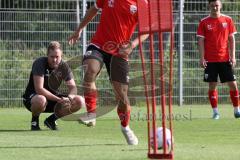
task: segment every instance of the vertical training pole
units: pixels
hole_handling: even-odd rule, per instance
[[[150,83],[151,89],[151,94],[152,110],[151,114],[152,128],[152,134],[154,138],[153,139],[153,146],[155,147],[153,147],[155,155],[157,152],[157,146],[156,129],[156,118],[157,120],[156,115],[156,97],[155,88],[156,90],[155,83],[155,75],[154,70],[155,70],[154,66],[155,62],[154,59],[155,61],[154,53],[153,40],[153,36],[154,35],[150,34],[150,67],[151,81],[151,85]]]
[[[160,78],[161,95],[161,102],[162,118],[161,116],[162,120],[163,135],[162,139],[163,137],[163,153],[165,154],[167,153],[166,134],[166,114],[165,107],[166,109],[165,91],[165,87],[164,70],[164,54],[163,43],[162,34],[160,31],[159,36],[159,51],[160,49],[159,59],[160,75],[159,80]]]
[[[147,79],[146,74],[145,59],[143,54],[142,43],[139,44],[140,56],[142,64],[142,69],[144,84],[145,95],[146,99],[147,109],[147,128],[151,128],[150,127],[150,115],[149,117],[150,113],[150,106],[149,99],[148,90]],[[151,134],[149,129],[148,130],[148,153],[150,153],[151,146],[150,143],[150,134]],[[140,38],[140,33],[139,35],[139,40]]]
[[[173,117],[172,112],[173,114],[172,107],[172,97],[173,91],[172,93],[173,89],[172,87],[173,85],[173,63],[174,47],[174,33],[173,22],[173,18],[171,15],[171,26],[172,26],[170,34],[171,38],[170,36],[170,52],[169,54],[170,58],[170,62],[169,66],[170,70],[169,79],[169,88],[168,86],[169,90],[168,94],[169,100],[168,98],[169,102],[168,100],[169,106],[169,111],[170,119],[173,119]],[[169,123],[169,125],[171,133],[171,149],[172,155],[174,155],[173,152],[174,145],[173,138],[173,127],[172,120]],[[172,6],[171,4],[171,9],[169,10],[172,10]]]
[[[148,145],[148,158],[157,159],[164,159],[173,160],[173,135],[172,128],[173,130],[172,121],[172,91],[173,57],[173,30],[172,7],[172,0],[138,0],[138,4],[139,34],[139,41],[141,35],[145,34],[149,34],[149,39],[150,43],[146,51],[145,49],[143,53],[143,47],[141,42],[139,48],[142,65],[142,69],[147,108]],[[170,59],[169,66],[169,72],[166,72],[165,65],[165,59],[164,47],[163,32],[167,32],[170,33],[170,44],[169,55]],[[158,142],[159,140],[157,136],[158,127],[162,126],[162,142],[162,146],[158,146]],[[171,141],[169,145],[168,141],[166,140],[167,134],[166,136],[167,127],[169,127],[171,134]],[[169,74],[168,83],[168,95],[166,91],[165,87],[167,83],[165,77],[165,73]],[[161,121],[158,121],[157,117],[157,113],[161,113]],[[168,106],[167,108],[166,101],[166,94],[168,97]],[[145,56],[144,52],[146,52],[146,57],[150,59],[145,61]],[[158,45],[155,45],[156,38],[158,38]],[[158,56],[155,56],[155,51],[158,51]],[[167,119],[167,114],[171,118]],[[161,99],[160,103],[156,100]],[[149,64],[146,67],[146,62]],[[160,89],[160,95],[158,94]],[[157,105],[161,105],[158,108]]]

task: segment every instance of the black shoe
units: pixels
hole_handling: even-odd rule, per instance
[[[54,130],[58,130],[57,126],[55,121],[52,121],[47,118],[46,120],[45,118],[44,125],[47,126],[49,129]]]
[[[240,118],[240,112],[235,112],[234,115],[235,118]]]
[[[39,123],[35,122],[37,121],[32,121],[31,124],[31,130],[33,131],[37,131],[41,130],[39,126]]]

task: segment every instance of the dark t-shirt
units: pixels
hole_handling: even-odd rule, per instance
[[[33,62],[32,69],[30,76],[29,81],[24,94],[23,97],[26,98],[30,96],[32,94],[36,93],[34,86],[33,75],[43,76],[44,78],[44,88],[56,95],[57,93],[58,95],[58,89],[60,86],[62,82],[62,80],[67,81],[71,80],[73,77],[72,71],[71,70],[67,63],[63,61],[61,61],[58,68],[54,70],[53,69],[49,67],[47,57],[41,57],[37,59]]]

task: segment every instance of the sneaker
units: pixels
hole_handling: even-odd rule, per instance
[[[81,116],[78,120],[78,122],[85,125],[89,127],[93,127],[96,126],[96,113],[88,113],[85,115]]]
[[[138,145],[138,139],[135,135],[133,131],[131,129],[127,130],[122,129],[122,132],[129,146],[130,145]]]
[[[41,130],[39,126],[39,123],[35,122],[37,121],[32,121],[31,124],[31,130],[33,131],[37,131]]]
[[[235,118],[240,118],[240,112],[235,112],[234,115]]]
[[[217,120],[221,117],[220,116],[219,113],[213,113],[212,119]]]
[[[47,118],[46,118],[44,122],[44,125],[48,127],[49,129],[54,130],[58,130],[56,121],[52,121]]]

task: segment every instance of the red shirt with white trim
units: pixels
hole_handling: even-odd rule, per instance
[[[234,23],[231,17],[224,15],[222,15],[218,18],[213,18],[209,16],[202,19],[198,27],[197,34],[198,37],[200,37],[204,38],[204,57],[206,61],[211,62],[225,62],[229,61],[230,55],[229,56],[228,40],[229,36],[231,36],[236,33],[237,33]]]
[[[108,53],[115,55],[118,53],[118,49],[121,44],[125,44],[129,42],[132,35],[136,27],[138,19],[137,18],[137,0],[96,0],[95,7],[100,9],[102,10],[100,22],[98,25],[97,30],[91,41],[91,43]]]

